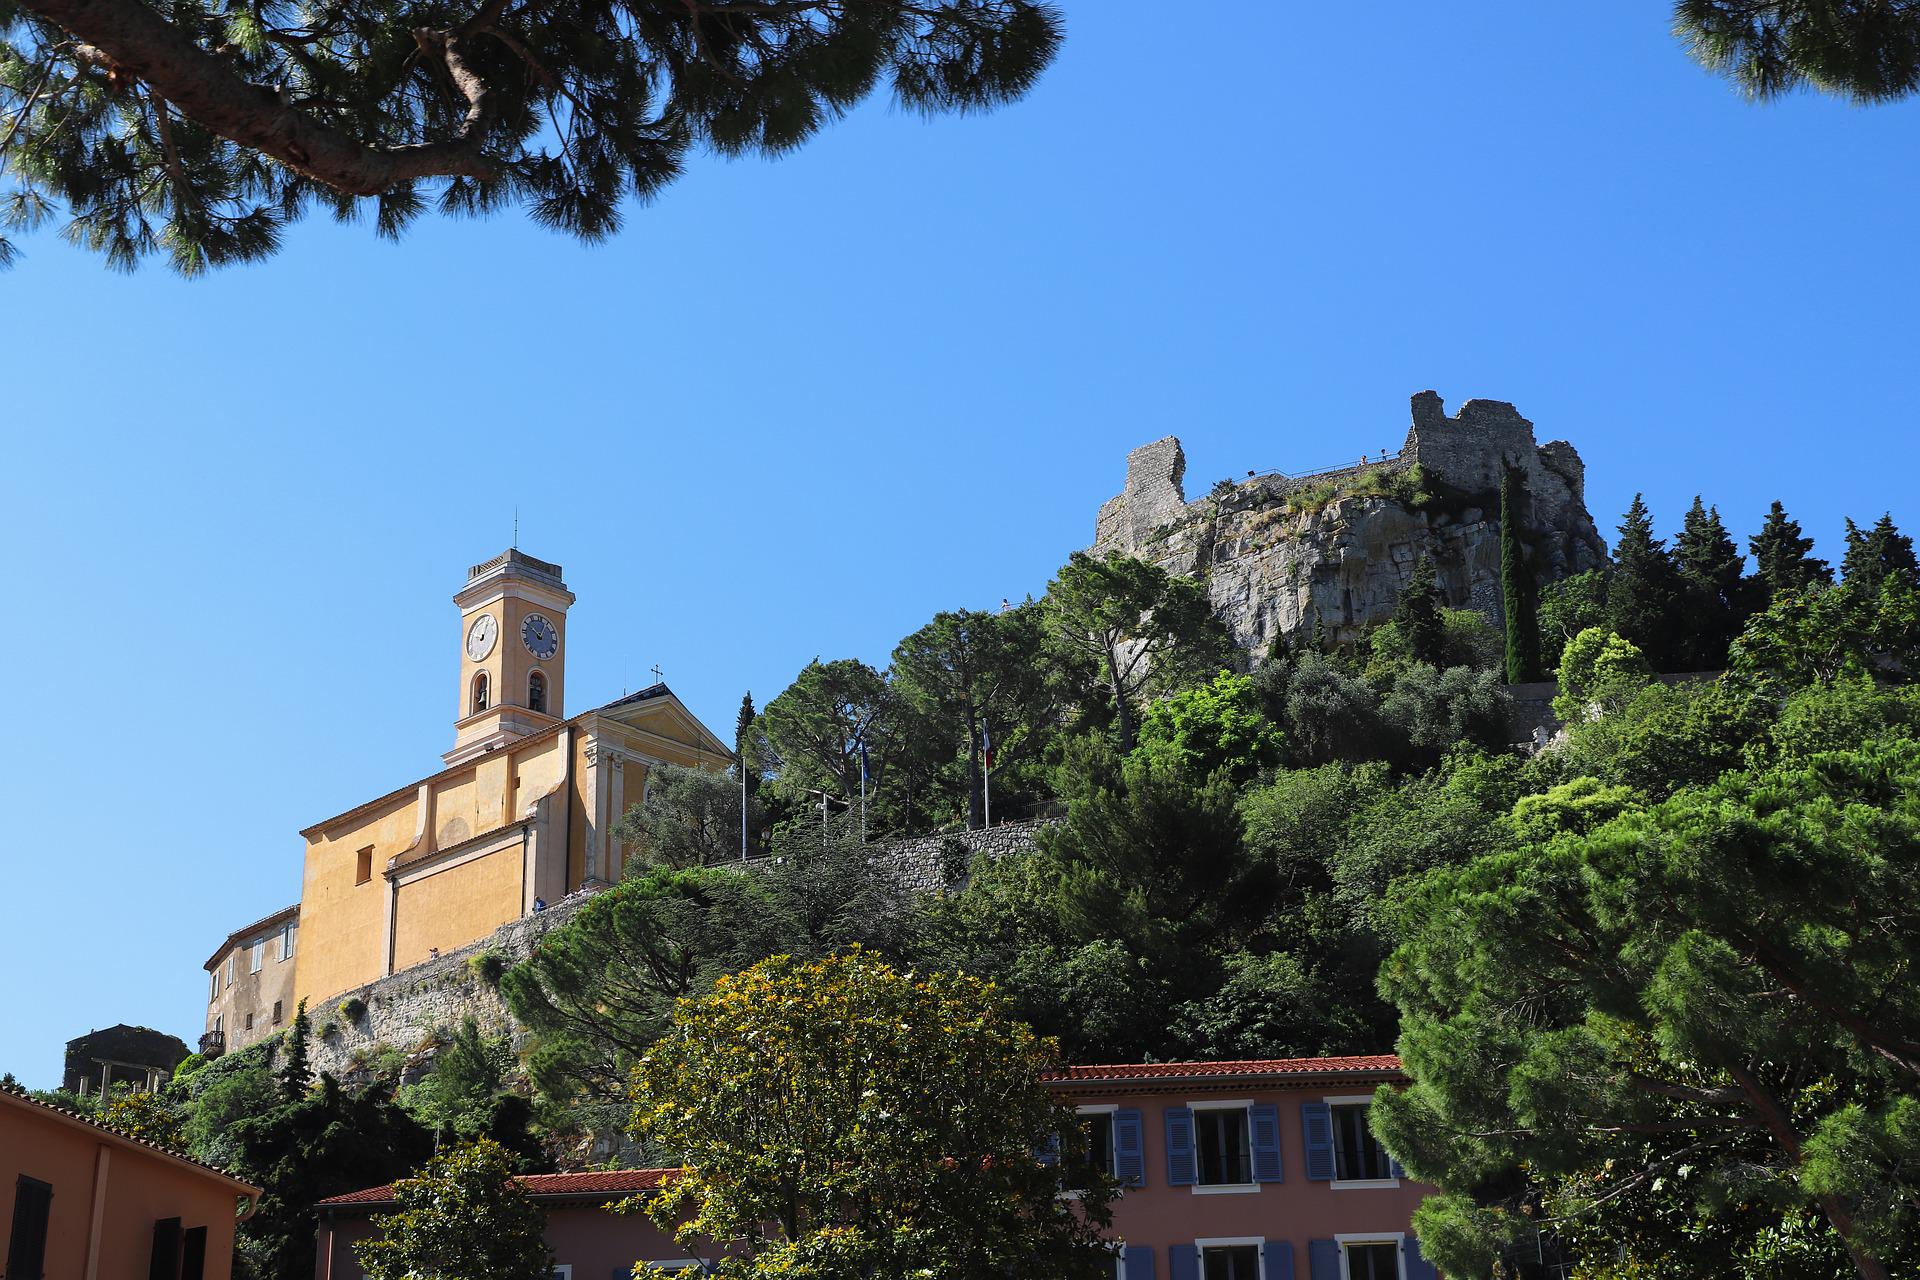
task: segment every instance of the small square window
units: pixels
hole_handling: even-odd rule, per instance
[[[281,1024],[283,1019],[283,1001],[275,1001],[272,1010],[272,1023],[277,1026]]]
[[[1244,1107],[1195,1110],[1194,1115],[1199,1184],[1204,1185],[1230,1185],[1252,1183],[1252,1176],[1248,1112]]]
[[[356,885],[368,883],[372,876],[372,869],[373,847],[369,846],[358,851],[356,858]]]
[[[1331,1107],[1335,1147],[1336,1181],[1386,1180],[1393,1177],[1391,1164],[1385,1150],[1371,1132],[1368,1120],[1369,1108],[1367,1104],[1337,1105]]]
[[[251,1031],[254,1024],[255,1014],[250,1011],[245,1014],[244,1029]]]
[[[1207,1247],[1201,1250],[1202,1280],[1260,1280],[1259,1245],[1240,1245]]]
[[[1343,1246],[1347,1280],[1400,1280],[1399,1245],[1392,1241],[1348,1243]]]

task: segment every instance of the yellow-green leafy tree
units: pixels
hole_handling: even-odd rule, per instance
[[[945,1280],[1002,1280],[1008,1275],[1064,1280],[1112,1276],[1108,1179],[1085,1170],[1076,1118],[1051,1096],[1043,1077],[1057,1067],[1056,1046],[1011,1017],[999,991],[967,975],[905,973],[858,949],[808,963],[779,955],[720,981],[709,996],[680,1003],[672,1027],[635,1070],[633,1131],[647,1142],[680,1154],[684,1173],[643,1208],[682,1245],[731,1280],[938,1276]]]
[[[396,1212],[374,1218],[378,1235],[358,1246],[358,1257],[371,1280],[549,1280],[552,1256],[544,1241],[544,1215],[512,1181],[511,1156],[501,1145],[484,1138],[436,1155],[414,1176],[395,1183]]]

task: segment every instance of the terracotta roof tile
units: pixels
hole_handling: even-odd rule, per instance
[[[621,1196],[659,1187],[677,1171],[670,1169],[641,1169],[518,1176],[514,1180],[529,1196],[538,1199],[596,1196]],[[383,1185],[317,1201],[318,1206],[386,1205],[394,1203],[393,1185]]]
[[[1047,1077],[1049,1083],[1111,1082],[1126,1083],[1170,1079],[1249,1078],[1401,1072],[1401,1062],[1395,1054],[1357,1056],[1203,1062],[1131,1063],[1074,1065]]]

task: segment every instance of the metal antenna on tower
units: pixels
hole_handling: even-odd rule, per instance
[[[512,547],[517,550],[518,530],[519,523],[517,505],[514,510]]]

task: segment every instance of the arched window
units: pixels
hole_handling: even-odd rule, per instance
[[[487,672],[480,672],[474,677],[473,684],[472,712],[476,714],[487,709],[490,704],[490,693],[489,678]]]
[[[544,674],[536,670],[530,673],[528,681],[528,695],[527,704],[530,710],[544,714],[547,709],[547,688]]]

